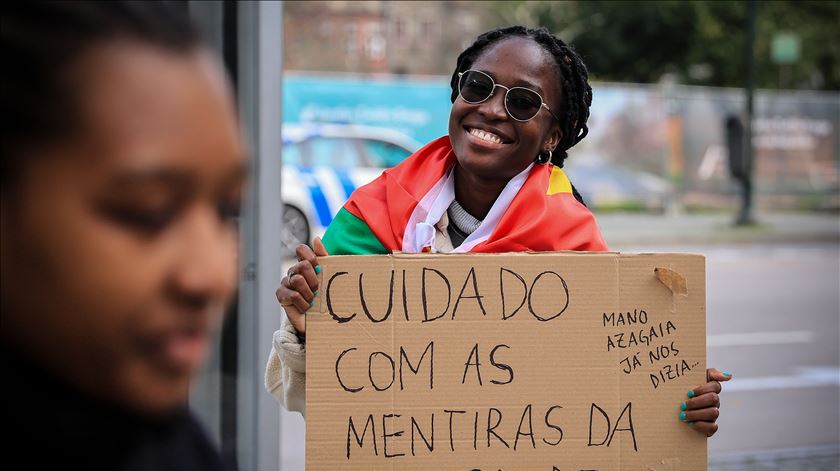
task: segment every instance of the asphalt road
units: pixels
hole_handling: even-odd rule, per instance
[[[772,244],[745,246],[618,246],[611,249],[626,252],[688,252],[705,254],[707,258],[708,365],[732,372],[735,378],[724,386],[719,433],[709,441],[710,470],[797,470],[840,469],[837,463],[840,440],[840,248],[836,243],[801,245]],[[283,412],[281,437],[281,470],[302,470],[304,461],[304,423],[300,415]]]
[[[735,378],[724,386],[719,432],[709,443],[709,454],[713,469],[730,469],[721,464],[733,461],[748,463],[764,459],[784,464],[778,468],[756,465],[742,469],[782,469],[789,470],[840,469],[837,463],[840,434],[840,248],[836,244],[786,245],[764,245],[721,247],[678,246],[666,247],[619,247],[623,251],[673,251],[702,253],[707,256],[707,331],[708,365],[732,372]]]

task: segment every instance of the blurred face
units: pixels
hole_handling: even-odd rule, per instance
[[[2,199],[2,280],[3,340],[93,396],[146,413],[163,413],[186,401],[190,379],[207,352],[210,335],[219,325],[236,285],[236,228],[233,220],[239,208],[244,174],[244,154],[233,107],[222,72],[206,53],[173,54],[133,43],[98,49],[85,56],[74,76],[80,88],[84,128],[71,142],[62,142],[31,157],[20,177]]]
[[[519,122],[507,115],[504,102],[505,89],[497,87],[493,96],[480,104],[469,104],[459,96],[454,103],[450,114],[449,134],[460,168],[480,179],[506,181],[522,171],[542,152],[553,149],[561,138],[558,122],[543,108],[531,121]],[[472,64],[471,69],[487,73],[497,84],[509,87],[525,87],[537,92],[555,113],[559,113],[561,100],[558,73],[551,57],[539,44],[528,38],[514,37],[500,41],[490,47]]]

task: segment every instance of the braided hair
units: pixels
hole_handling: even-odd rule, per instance
[[[454,103],[458,96],[459,73],[470,69],[472,65],[489,46],[511,37],[523,37],[531,39],[543,47],[553,58],[559,74],[563,100],[558,116],[562,137],[551,156],[551,163],[562,168],[565,160],[568,156],[567,151],[585,137],[588,133],[587,121],[592,100],[592,89],[588,82],[588,71],[578,54],[568,45],[544,27],[534,29],[521,26],[510,26],[492,30],[482,34],[458,56],[456,68],[451,79],[451,101]],[[572,185],[573,194],[577,200],[584,204],[583,200],[576,188]]]
[[[189,20],[184,7],[171,2],[149,2],[119,0],[107,1],[56,1],[31,0],[23,2],[6,2],[1,6],[0,50],[5,61],[10,64],[0,76],[0,110],[3,148],[0,160],[0,180],[3,190],[14,181],[26,159],[36,150],[73,135],[81,129],[82,115],[78,87],[72,80],[73,67],[95,46],[118,40],[134,41],[170,52],[187,54],[195,50],[201,43],[197,30]]]

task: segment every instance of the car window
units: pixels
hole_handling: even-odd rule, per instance
[[[411,154],[409,150],[391,143],[372,139],[365,139],[362,144],[369,161],[372,166],[383,168],[392,167],[398,164]]]
[[[314,166],[325,166],[343,168],[365,167],[369,165],[361,151],[360,147],[353,140],[344,138],[314,137],[306,142],[307,151],[306,162]]]
[[[299,143],[288,143],[283,145],[282,150],[282,160],[283,164],[290,165],[302,165],[301,156],[301,151]]]

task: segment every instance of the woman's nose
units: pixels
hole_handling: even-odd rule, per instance
[[[178,256],[171,276],[172,286],[178,297],[192,304],[200,304],[226,302],[235,290],[237,267],[237,238],[234,228],[225,225],[210,207],[191,216],[183,242],[181,252]]]
[[[489,98],[480,104],[478,109],[479,113],[490,119],[501,120],[507,118],[507,113],[504,102],[507,90],[498,85],[496,85],[492,94]]]

